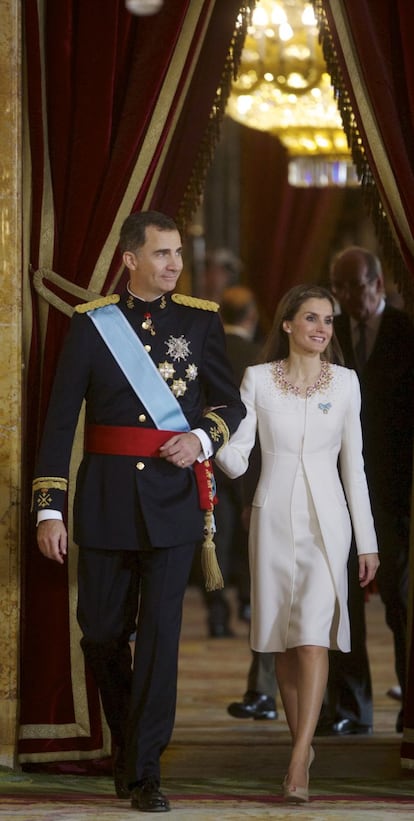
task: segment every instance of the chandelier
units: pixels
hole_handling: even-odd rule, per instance
[[[259,0],[252,13],[251,24],[248,28],[241,57],[238,76],[233,83],[227,106],[227,114],[233,119],[247,126],[274,134],[282,141],[289,154],[289,181],[294,185],[349,185],[358,183],[334,94],[318,37],[318,28],[312,4],[303,0]]]

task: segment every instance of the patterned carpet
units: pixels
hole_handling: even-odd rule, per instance
[[[281,802],[280,787],[288,763],[290,742],[286,723],[279,704],[279,719],[275,721],[237,721],[228,715],[226,705],[241,693],[250,659],[246,626],[234,619],[234,639],[210,640],[206,635],[206,616],[198,590],[189,589],[185,608],[180,661],[179,693],[176,726],[171,744],[162,759],[162,788],[170,799],[172,809],[167,817],[173,821],[263,821],[267,819],[313,821],[414,821],[414,770],[402,770],[400,764],[401,737],[395,733],[395,718],[399,706],[388,697],[387,690],[392,683],[393,655],[390,634],[385,628],[381,603],[373,596],[367,609],[374,689],[374,733],[369,736],[315,739],[316,758],[311,773],[311,802],[303,806],[289,807]],[[0,821],[129,821],[133,818],[150,818],[153,814],[133,812],[128,802],[117,800],[106,762],[101,761],[93,768],[61,762],[58,769],[53,765],[22,772],[0,771]]]
[[[311,802],[305,806],[287,808],[273,784],[262,781],[258,784],[245,779],[241,784],[229,779],[201,780],[197,783],[174,779],[165,780],[163,787],[171,802],[172,810],[168,817],[173,821],[184,819],[195,821],[238,821],[243,818],[261,821],[268,818],[287,819],[298,817],[303,821],[310,819],[322,821],[340,821],[347,818],[353,821],[379,821],[398,818],[402,821],[412,821],[414,810],[414,780],[404,775],[400,780],[384,781],[359,780],[352,784],[349,779],[313,779]],[[133,815],[128,802],[114,798],[111,779],[99,777],[0,772],[0,818],[4,821],[102,821],[130,819]]]

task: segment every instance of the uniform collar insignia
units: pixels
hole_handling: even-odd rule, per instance
[[[170,294],[163,294],[155,300],[150,302],[141,299],[130,291],[128,285],[125,297],[126,306],[130,310],[135,310],[141,313],[154,315],[154,314],[164,310],[167,306],[170,299]]]

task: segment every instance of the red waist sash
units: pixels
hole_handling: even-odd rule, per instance
[[[85,429],[85,442],[84,447],[86,452],[123,456],[160,458],[159,450],[161,446],[180,431],[173,431],[148,428],[139,428],[124,426],[94,425],[87,425]],[[211,462],[208,458],[202,462],[195,461],[191,467],[194,471],[197,484],[200,506],[201,510],[212,510],[216,501],[213,489],[213,471]]]

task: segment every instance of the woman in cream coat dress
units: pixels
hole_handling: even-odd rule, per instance
[[[248,413],[236,432],[215,457],[221,469],[234,479],[245,472],[257,431],[260,442],[262,469],[252,506],[249,539],[249,553],[251,580],[251,647],[258,652],[275,652],[277,678],[293,743],[290,763],[283,787],[285,800],[297,803],[308,800],[308,772],[314,756],[311,744],[323,699],[328,676],[328,648],[350,651],[349,621],[347,607],[347,563],[351,541],[351,518],[359,556],[359,580],[364,587],[374,578],[378,564],[377,545],[362,457],[359,383],[355,372],[330,363],[336,343],[333,337],[334,302],[329,292],[316,286],[296,286],[281,300],[263,356],[263,364],[247,368],[240,388]]]

